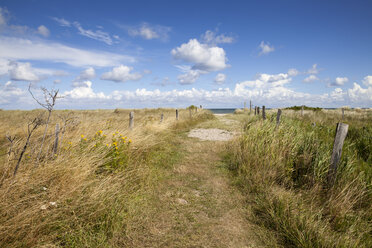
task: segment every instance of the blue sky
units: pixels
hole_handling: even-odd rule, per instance
[[[252,100],[254,105],[265,105],[269,107],[280,107],[303,104],[324,107],[372,107],[372,26],[372,1],[181,1],[36,1],[2,0],[0,4],[0,109],[28,109],[38,107],[28,92],[29,83],[36,96],[42,97],[40,87],[59,89],[63,97],[57,104],[58,108],[90,109],[103,108],[183,107],[193,104],[211,108],[220,107],[241,107],[244,101]]]

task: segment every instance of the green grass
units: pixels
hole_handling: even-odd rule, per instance
[[[347,118],[346,122],[350,125],[350,132],[345,140],[342,157],[338,170],[336,184],[330,188],[327,183],[327,173],[329,165],[335,132],[335,127],[339,117],[333,114],[329,114],[323,118],[318,116],[317,125],[313,125],[312,116],[283,116],[279,130],[275,128],[274,115],[270,116],[264,122],[257,117],[246,117],[244,133],[240,139],[229,144],[226,160],[239,185],[253,203],[255,214],[252,218],[254,222],[261,226],[260,235],[268,246],[289,247],[372,247],[372,241],[371,180],[372,170],[370,161],[372,140],[370,131],[372,127],[371,116],[355,116]]]

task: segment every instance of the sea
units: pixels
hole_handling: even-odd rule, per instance
[[[236,108],[220,108],[216,109],[206,109],[209,110],[213,113],[216,114],[227,114],[234,113],[234,112]]]

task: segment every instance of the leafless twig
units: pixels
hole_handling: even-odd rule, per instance
[[[32,134],[39,126],[43,124],[43,120],[40,116],[33,119],[33,120],[28,123],[28,129],[27,127],[28,132],[27,139],[22,151],[19,157],[14,171],[13,176],[15,176],[18,170],[20,163],[25,152],[29,144],[30,139]]]
[[[37,103],[48,111],[48,115],[45,128],[41,145],[40,150],[37,157],[37,161],[39,161],[42,152],[46,134],[47,132],[48,126],[50,119],[50,117],[54,108],[57,99],[62,97],[58,97],[59,90],[53,90],[55,89],[50,90],[50,91],[43,87],[41,88],[43,92],[44,98],[45,103],[40,102],[33,94],[31,90],[31,84],[30,84],[28,89],[30,93],[33,98]]]

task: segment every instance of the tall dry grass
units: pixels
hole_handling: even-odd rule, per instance
[[[146,235],[146,231],[141,229],[138,223],[142,211],[149,207],[148,199],[151,194],[151,188],[161,180],[162,176],[160,168],[169,167],[181,158],[175,133],[182,131],[186,127],[213,116],[207,111],[199,112],[190,119],[188,110],[180,110],[180,121],[175,121],[175,109],[147,109],[135,110],[135,125],[133,131],[128,129],[130,110],[117,110],[71,111],[55,111],[52,116],[45,147],[39,163],[35,160],[42,137],[42,128],[38,129],[31,139],[30,145],[16,177],[12,176],[15,162],[24,143],[27,120],[39,114],[42,110],[26,111],[0,111],[0,176],[4,178],[0,188],[0,247],[116,247],[131,246],[131,241],[138,235]],[[63,122],[57,117],[69,114],[75,117],[75,122],[66,127],[66,131],[57,156],[53,156],[52,150],[54,139],[54,125]],[[9,142],[5,138],[6,132],[16,136],[14,147],[15,153],[8,157]],[[164,113],[164,121],[160,123],[160,113]]]
[[[371,185],[372,171],[371,165],[372,157],[372,112],[368,110],[354,112],[350,111],[346,112],[344,121],[350,125],[348,135],[345,141],[342,158],[337,175],[336,184],[332,187],[327,186],[327,173],[330,161],[336,124],[341,118],[341,110],[329,110],[318,112],[306,111],[303,117],[298,111],[284,110],[279,130],[275,128],[275,109],[268,113],[268,118],[265,122],[256,116],[245,116],[244,134],[228,146],[226,158],[230,169],[234,172],[237,182],[247,194],[253,205],[254,214],[251,219],[260,226],[258,233],[267,246],[274,247],[372,247],[372,210],[371,206],[372,198]]]

